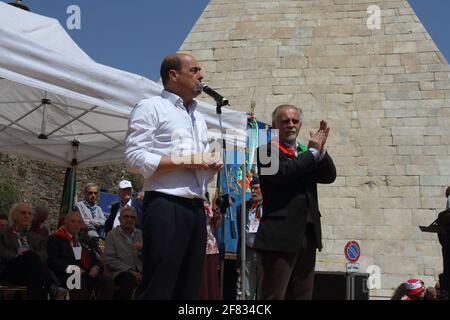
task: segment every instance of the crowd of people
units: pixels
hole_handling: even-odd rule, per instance
[[[124,300],[134,299],[137,287],[142,283],[142,248],[143,244],[141,227],[142,221],[142,200],[132,197],[133,192],[131,182],[124,180],[119,183],[118,193],[120,201],[112,203],[110,213],[107,218],[98,203],[99,187],[95,184],[89,183],[84,187],[84,199],[77,203],[74,210],[67,213],[61,226],[51,233],[45,225],[50,213],[47,208],[40,206],[32,208],[30,204],[24,202],[13,205],[8,216],[4,214],[0,215],[0,284],[27,286],[27,299],[61,299],[84,300],[90,299],[105,300],[115,299]],[[199,299],[219,299],[219,250],[214,229],[222,224],[221,210],[211,203],[208,196],[203,206],[206,219],[205,229],[207,233],[206,253],[199,292]],[[252,197],[249,214],[250,221],[245,230],[254,236],[256,229],[251,226],[253,219],[260,219],[262,211],[258,211],[256,215],[252,208],[261,208],[262,202],[258,179],[254,178],[251,183],[252,189]],[[257,299],[256,290],[259,280],[253,276],[253,260],[250,260],[246,273],[249,278],[248,287],[251,293],[245,294],[248,299]],[[76,268],[79,268],[79,280],[74,278]]]
[[[393,296],[392,294],[391,300],[444,300],[441,294],[440,285],[438,281],[434,287],[426,287],[424,281],[417,279],[410,279],[405,282],[400,284],[395,290]]]
[[[135,227],[139,220],[141,210],[138,202],[131,199],[132,187],[129,181],[124,180],[119,183],[120,201],[112,205],[113,210],[107,220],[101,208],[98,204],[99,187],[91,183],[87,184],[84,190],[84,199],[76,204],[75,209],[65,215],[62,225],[51,234],[44,224],[50,212],[44,207],[33,207],[25,202],[13,205],[8,216],[4,215],[0,216],[0,284],[27,286],[27,299],[92,299],[132,299],[136,288],[142,280],[142,262],[141,258],[142,242],[142,231]],[[109,220],[111,228],[105,229]]]
[[[132,183],[124,179],[119,185],[119,201],[112,204],[109,216],[100,223],[93,225],[97,215],[104,218],[104,214],[98,203],[99,187],[91,183],[86,185],[84,199],[77,204],[76,208],[88,208],[84,215],[77,210],[69,212],[64,218],[63,225],[51,234],[45,224],[50,213],[47,208],[40,206],[32,208],[28,203],[17,203],[11,208],[9,217],[5,214],[0,214],[0,282],[27,286],[27,299],[112,299],[129,300],[134,298],[136,289],[142,283],[142,231],[138,227],[141,223],[142,202],[132,196]],[[254,242],[263,212],[262,207],[263,202],[259,179],[256,175],[250,183],[251,197],[246,204],[245,234],[246,246],[245,283],[245,300],[261,299],[261,291],[263,266],[259,252],[254,249]],[[203,269],[199,294],[199,299],[219,299],[219,250],[214,229],[221,225],[222,218],[219,208],[210,203],[209,194],[204,204],[207,235],[206,256]],[[448,300],[448,292],[441,288],[439,280],[434,287],[426,287],[421,279],[410,279],[398,286],[390,300]],[[72,273],[68,268],[75,266],[80,268],[80,287],[71,289],[70,279]],[[241,230],[241,207],[238,206],[237,217],[240,240]],[[99,244],[102,240],[101,235],[106,235],[103,250]],[[238,242],[237,262],[240,262],[240,241]],[[445,281],[443,273],[439,278]]]

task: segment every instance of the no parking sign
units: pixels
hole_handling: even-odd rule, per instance
[[[359,260],[360,256],[360,248],[359,244],[355,241],[350,241],[346,243],[345,250],[344,249],[345,256],[348,261],[352,263],[356,263]]]

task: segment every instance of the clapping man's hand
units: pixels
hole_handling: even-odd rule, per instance
[[[330,129],[326,121],[322,120],[320,123],[320,125],[319,129],[315,132],[311,131],[310,134],[310,139],[308,143],[308,148],[313,148],[317,150],[321,153],[324,151],[325,144],[327,140]]]

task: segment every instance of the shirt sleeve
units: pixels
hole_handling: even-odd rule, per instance
[[[104,226],[106,221],[106,218],[102,209],[100,208],[102,207],[98,207],[98,224],[102,226]]]
[[[85,209],[82,204],[83,203],[79,203],[75,205],[77,210],[80,214],[83,220],[83,221],[87,226],[92,225],[93,225],[92,220],[90,214],[87,214],[86,210]],[[90,209],[85,208],[88,210]]]
[[[119,255],[117,251],[116,241],[117,237],[110,232],[107,236],[106,239],[104,253],[104,260],[107,270],[115,272],[121,272],[131,270],[133,266],[130,266],[124,262],[119,259]]]
[[[141,101],[134,109],[130,115],[129,120],[128,132],[125,144],[125,160],[127,168],[130,172],[142,174],[144,178],[149,178],[154,174],[158,167],[160,162],[161,156],[152,152],[154,144],[155,133],[157,126],[157,117],[155,107],[147,102]]]
[[[323,151],[321,154],[317,149],[313,148],[309,148],[309,150],[313,155],[315,160],[317,161],[321,161],[325,157],[326,151]]]

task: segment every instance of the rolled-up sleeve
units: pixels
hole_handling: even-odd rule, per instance
[[[133,110],[129,117],[128,131],[125,143],[125,161],[127,168],[130,172],[138,173],[142,174],[144,178],[149,178],[154,174],[159,165],[161,158],[161,156],[153,152],[154,140],[158,121],[155,108],[152,104],[141,101]]]

